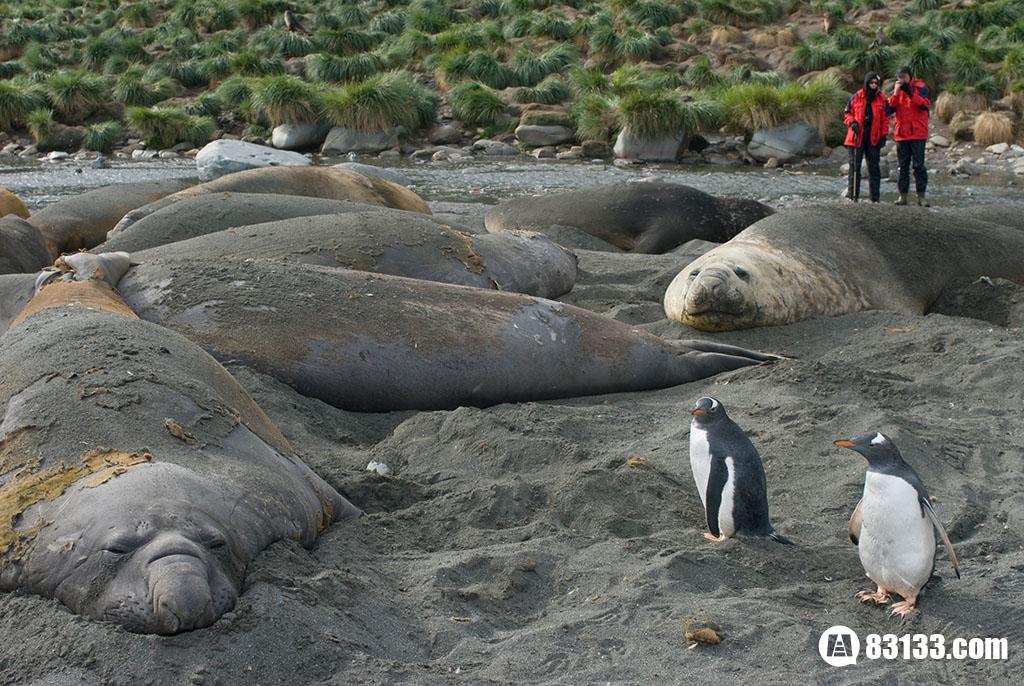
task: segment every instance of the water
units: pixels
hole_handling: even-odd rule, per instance
[[[619,168],[608,162],[594,162],[484,158],[469,161],[440,163],[404,160],[382,165],[397,169],[412,180],[411,188],[438,207],[491,205],[508,198],[583,187],[656,178],[686,184],[714,194],[752,198],[777,207],[839,201],[846,185],[845,177],[822,166],[800,170],[766,170],[759,168],[717,168],[704,165],[636,165]],[[19,195],[30,208],[37,208],[84,191],[116,183],[174,178],[196,179],[194,161],[186,159],[137,161],[111,160],[108,169],[90,169],[88,161],[37,162],[26,161],[0,167],[0,185]],[[982,176],[963,179],[933,173],[929,194],[936,205],[957,206],[994,202],[1024,203],[1024,195],[1014,180],[1003,177]],[[894,182],[882,181],[883,198],[896,194]]]

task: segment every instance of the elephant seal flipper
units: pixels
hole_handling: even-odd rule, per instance
[[[77,613],[115,622],[132,632],[168,634],[209,626],[234,605],[250,562],[264,547],[285,538],[311,546],[322,528],[360,512],[299,460],[282,434],[223,367],[183,337],[131,316],[115,290],[103,280],[59,280],[42,288],[19,323],[4,334],[0,352],[0,590],[19,590],[55,598]]]

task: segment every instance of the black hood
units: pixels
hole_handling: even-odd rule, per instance
[[[865,77],[862,86],[866,97],[869,101],[873,99],[877,93],[881,93],[881,79],[877,73],[869,72]],[[875,90],[870,89],[869,84],[873,80],[879,80],[879,88]]]

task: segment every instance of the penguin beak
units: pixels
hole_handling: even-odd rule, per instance
[[[834,440],[834,445],[838,447],[844,447],[851,448],[855,446],[854,442],[847,440]]]
[[[691,413],[692,415],[696,416],[705,414],[705,410],[699,408],[695,408]]]

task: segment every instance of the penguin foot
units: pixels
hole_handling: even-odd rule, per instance
[[[710,533],[704,533],[703,537],[707,540],[718,543],[724,542],[727,538],[723,535],[717,536],[717,537]]]
[[[907,600],[893,604],[891,610],[891,615],[898,615],[902,617],[906,617],[912,613],[913,613],[916,607],[916,598]]]
[[[877,592],[872,592],[865,590],[857,593],[857,597],[863,602],[873,602],[879,605],[884,605],[888,603],[890,599],[889,593],[880,588],[879,588]]]

